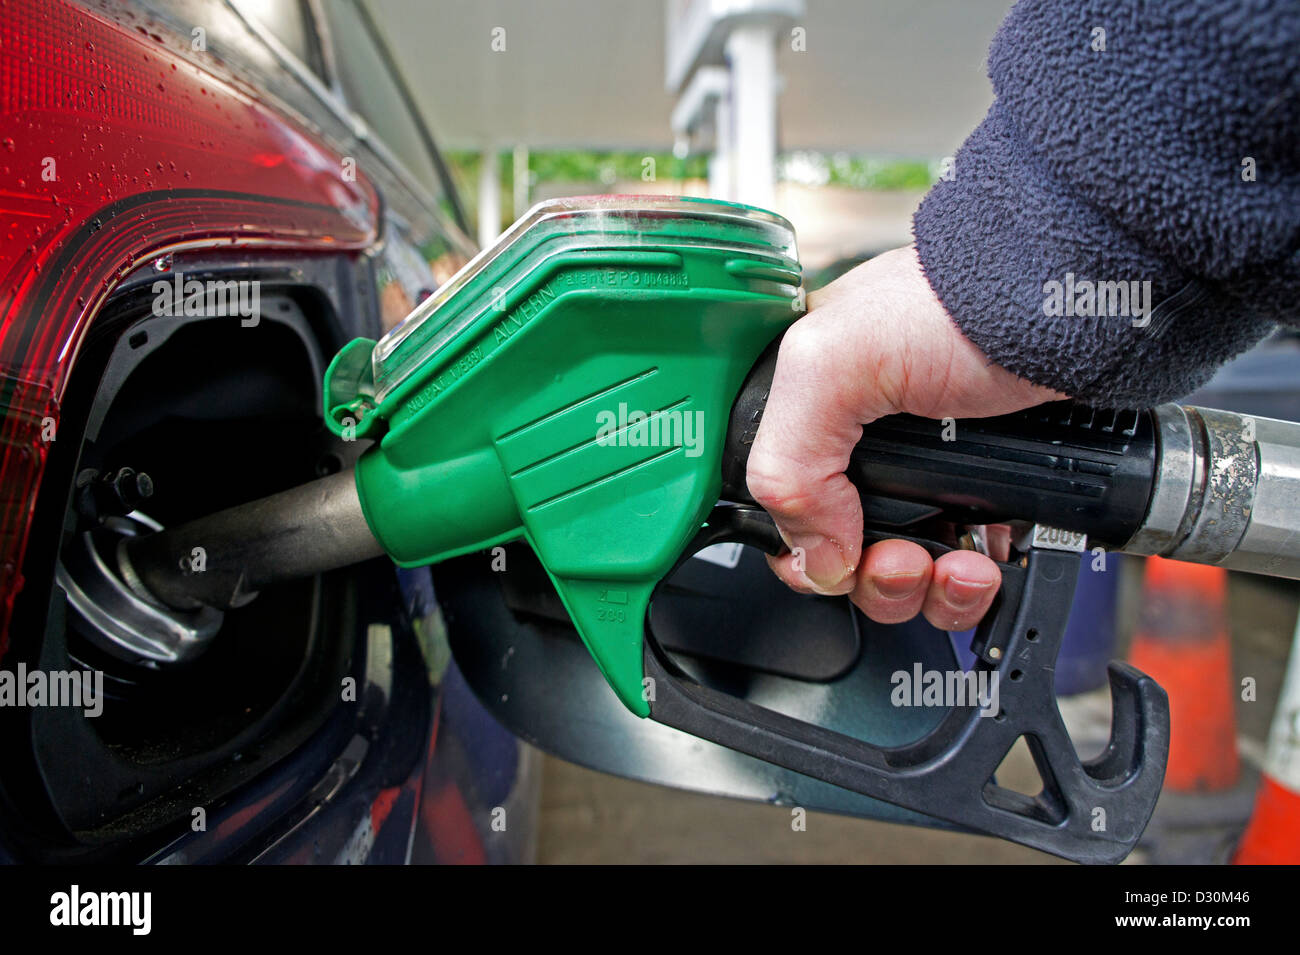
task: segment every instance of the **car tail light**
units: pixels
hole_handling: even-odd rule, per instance
[[[114,21],[64,0],[8,0],[0,26],[0,416],[0,656],[5,650],[12,602],[22,585],[21,569],[26,538],[50,441],[57,438],[59,403],[85,330],[117,283],[141,263],[186,247],[259,245],[306,250],[351,251],[371,246],[376,237],[378,197],[351,162],[338,156],[226,79],[221,64],[149,22]]]

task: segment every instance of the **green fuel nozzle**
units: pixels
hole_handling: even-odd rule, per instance
[[[378,541],[400,565],[423,565],[521,538],[535,549],[595,661],[624,704],[642,717],[650,713],[643,685],[644,624],[651,595],[708,517],[721,492],[722,455],[733,401],[760,354],[801,313],[800,272],[792,226],[779,216],[751,207],[703,199],[615,196],[550,201],[537,206],[380,341],[355,340],[337,355],[325,375],[325,421],[341,437],[375,439],[356,467],[357,488],[366,520]]]

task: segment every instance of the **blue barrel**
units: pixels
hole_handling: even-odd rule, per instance
[[[1055,686],[1058,694],[1065,695],[1080,693],[1099,688],[1107,684],[1106,666],[1115,655],[1119,585],[1124,557],[1116,553],[1107,553],[1096,557],[1091,553],[1083,553],[1072,610],[1057,661]]]
[[[1106,666],[1114,656],[1117,634],[1117,610],[1120,579],[1124,557],[1116,553],[1104,553],[1104,559],[1086,551],[1081,557],[1080,568],[1070,617],[1057,660],[1055,687],[1059,695],[1077,694],[1102,687],[1107,683]],[[951,633],[953,645],[961,664],[969,670],[975,658],[969,649],[974,630]]]

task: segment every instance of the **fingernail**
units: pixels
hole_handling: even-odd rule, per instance
[[[796,563],[814,589],[828,592],[838,590],[854,569],[846,564],[841,550],[835,542],[820,535],[791,536],[790,549],[796,555]]]
[[[902,599],[913,595],[922,583],[923,575],[914,573],[895,573],[886,575],[873,576],[872,581],[877,591],[883,596],[890,599]]]
[[[979,582],[967,580],[949,575],[944,586],[945,598],[951,607],[958,610],[964,610],[975,606],[988,592],[993,585],[991,581]]]

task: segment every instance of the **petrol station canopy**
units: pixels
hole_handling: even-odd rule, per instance
[[[677,25],[712,8],[750,7],[742,0],[633,0],[627,3],[601,0],[447,0],[368,0],[429,124],[445,148],[474,149],[521,144],[530,148],[666,149],[675,143],[670,119],[679,96],[667,88],[666,41],[670,17]],[[992,95],[983,64],[990,39],[1010,5],[1009,0],[807,0],[794,4],[755,4],[803,11],[777,24],[777,148],[928,157],[949,156],[987,109]],[[802,27],[804,51],[795,52],[790,31]]]

